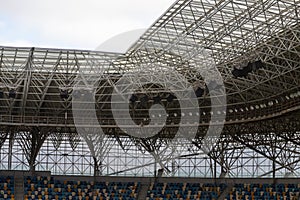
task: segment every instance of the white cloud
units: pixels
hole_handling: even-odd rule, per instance
[[[4,30],[4,29],[6,25],[3,21],[0,21],[0,30]]]
[[[175,0],[155,0],[151,1],[147,0],[84,0],[46,0],[42,1],[38,0],[29,0],[25,1],[13,0],[3,2],[0,8],[0,21],[10,19],[4,24],[9,24],[6,31],[1,33],[3,37],[9,38],[14,44],[20,41],[28,41],[29,44],[34,44],[38,46],[46,44],[51,45],[48,47],[60,46],[63,48],[76,48],[93,49],[106,40],[117,34],[139,28],[148,28]],[[13,36],[9,33],[14,32]]]
[[[0,38],[0,42],[1,46],[9,46],[24,47],[29,47],[34,46],[30,41],[22,40],[15,40],[9,41],[1,40]]]

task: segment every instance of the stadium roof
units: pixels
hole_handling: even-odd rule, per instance
[[[285,152],[298,156],[289,150],[289,146],[298,145],[295,138],[300,129],[299,115],[300,103],[300,30],[299,16],[300,1],[275,0],[269,1],[245,0],[247,1],[179,0],[149,28],[141,38],[124,54],[79,50],[31,48],[0,47],[0,120],[3,144],[9,132],[24,132],[22,143],[27,153],[29,165],[33,167],[38,152],[46,138],[53,133],[76,133],[75,121],[89,132],[100,126],[106,135],[100,135],[95,139],[87,134],[85,139],[93,156],[98,158],[105,146],[100,143],[108,135],[116,138],[122,148],[126,145],[119,141],[122,136],[127,137],[127,141],[141,146],[151,153],[156,146],[156,139],[167,140],[183,125],[188,130],[197,127],[197,137],[193,143],[197,146],[211,122],[226,123],[223,133],[231,146],[238,142],[242,145],[240,149],[247,147],[275,162],[284,168],[290,168],[285,163],[277,160],[275,153],[268,155],[262,150],[255,147],[255,142],[267,148],[272,145],[273,134],[268,140],[262,136],[272,133],[293,133],[277,141],[281,150],[280,142],[284,142]],[[166,108],[167,120],[165,126],[153,141],[129,139],[125,131],[117,125],[112,110],[113,106],[126,104],[130,113],[122,121],[132,120],[141,126],[151,123],[148,110],[157,100]],[[200,93],[197,94],[198,109],[183,108],[170,89],[161,87],[167,85],[169,80],[180,94],[187,93],[182,99],[184,103],[193,103],[187,91],[191,87]],[[132,91],[136,94],[133,99],[126,92],[127,102],[112,101],[115,95],[116,86],[123,77],[127,78],[122,87],[126,89],[135,84],[142,88]],[[85,100],[87,96],[89,101],[83,101],[76,107],[72,106],[72,100]],[[189,124],[188,117],[198,116],[200,120]],[[96,120],[89,118],[93,110],[96,110]],[[80,113],[80,117],[75,119],[74,112]],[[150,82],[158,79],[159,84]],[[26,142],[31,141],[32,148]],[[213,66],[218,71],[211,71]],[[221,103],[226,98],[227,104]],[[217,101],[217,106],[212,105]],[[236,150],[233,146],[232,153]]]
[[[51,121],[48,117],[65,118],[65,111],[71,117],[71,94],[67,101],[60,98],[60,89],[69,87],[69,93],[79,73],[90,71],[97,75],[105,68],[106,79],[116,79],[129,70],[144,63],[150,63],[154,61],[170,68],[175,69],[186,76],[190,82],[196,78],[203,80],[193,69],[190,54],[192,50],[200,54],[203,49],[212,57],[224,81],[226,90],[228,107],[227,112],[229,116],[227,121],[234,119],[231,115],[237,109],[239,114],[244,109],[243,120],[249,118],[246,113],[252,113],[252,118],[276,116],[289,109],[293,109],[299,105],[283,107],[280,102],[281,109],[274,109],[279,101],[287,102],[299,96],[299,64],[300,34],[298,9],[299,11],[299,1],[207,1],[178,1],[149,28],[146,32],[129,50],[125,55],[110,53],[61,49],[23,48],[1,47],[1,86],[5,96],[0,101],[2,115],[11,115],[20,120],[26,120],[33,117],[45,117]],[[262,66],[257,66],[244,77],[235,77],[232,73],[233,69],[244,69],[250,62]],[[96,95],[99,105],[104,101],[102,93],[110,93],[111,89],[102,89],[112,87],[107,83],[101,83],[97,90]],[[10,89],[16,90],[16,98],[8,98]],[[203,105],[203,109],[209,105],[209,99]],[[56,126],[58,124],[51,122],[46,122]],[[19,121],[21,125],[28,122]],[[257,109],[263,110],[256,113]],[[5,119],[1,122],[8,123]],[[96,65],[102,69],[96,69]],[[201,98],[206,99],[205,95]]]

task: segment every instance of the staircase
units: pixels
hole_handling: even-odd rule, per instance
[[[234,183],[227,183],[227,187],[225,189],[218,198],[218,200],[224,200],[234,186]]]
[[[149,183],[142,183],[140,189],[139,194],[138,192],[137,200],[144,200],[146,199],[149,186]]]
[[[24,178],[22,172],[21,174],[15,173],[14,180],[14,186],[15,190],[14,188],[15,194],[15,200],[23,200],[24,198]]]

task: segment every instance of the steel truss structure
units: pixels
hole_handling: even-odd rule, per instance
[[[159,18],[125,54],[78,50],[30,48],[0,47],[0,168],[12,170],[48,170],[55,174],[120,175],[153,176],[159,168],[164,168],[164,176],[213,177],[300,177],[300,35],[300,1],[296,0],[178,0]],[[145,76],[137,84],[141,88],[134,91],[136,99],[128,103],[130,118],[136,125],[150,125],[149,109],[157,102],[166,109],[166,124],[156,135],[146,138],[135,137],[118,126],[112,112],[113,91],[119,80],[127,74],[143,73],[148,67],[162,75],[169,72],[179,92],[184,92],[191,86],[198,86],[202,93],[196,97],[200,108],[193,111],[180,107],[179,100],[172,96],[172,91],[163,87],[168,82],[151,83],[151,78],[155,73]],[[203,153],[203,141],[213,118],[224,125],[221,136],[208,152]],[[197,129],[196,136],[188,141],[183,139],[178,143],[172,142],[180,126]],[[227,94],[212,92],[222,89],[219,80],[213,81],[207,80],[205,76],[214,76],[207,67],[213,63],[217,67]],[[83,95],[92,97],[86,102],[81,102],[80,107],[72,108],[72,100],[76,99],[80,101]],[[212,106],[213,99],[226,99],[227,105]],[[185,123],[188,116],[198,116],[199,120],[192,123]],[[97,120],[93,121],[89,114],[95,107]],[[74,112],[82,113],[81,118],[75,119]],[[198,55],[204,56],[200,62],[194,62]],[[200,68],[208,73],[201,74],[196,70]],[[251,70],[243,74],[248,66],[252,66]],[[142,126],[133,126],[131,132]],[[85,131],[85,135],[79,134],[78,130]],[[180,77],[188,81],[184,85]],[[174,148],[182,154],[174,154]]]

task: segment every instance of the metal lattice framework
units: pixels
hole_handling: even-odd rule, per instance
[[[299,176],[300,128],[299,116],[300,112],[300,0],[248,0],[244,1],[232,0],[178,0],[159,18],[125,54],[78,50],[0,47],[0,148],[0,169],[11,169],[48,170],[58,174],[145,175],[151,175],[159,168],[165,168],[165,175],[174,176],[204,176],[208,177],[227,176],[238,177]],[[132,137],[117,126],[111,108],[112,95],[116,83],[126,74],[135,74],[145,66],[164,73],[174,70],[178,75],[176,85],[182,83],[179,77],[184,77],[187,82],[179,87],[180,92],[197,83],[203,92],[198,98],[199,110],[192,111],[181,109],[176,99],[168,100],[171,92],[163,87],[164,83],[159,84],[151,83],[151,76],[144,76],[146,80],[136,83],[143,88],[136,92],[136,103],[129,105],[131,119],[137,124],[150,123],[148,111],[155,101],[155,97],[159,95],[160,104],[165,107],[168,116],[165,126],[156,136],[149,138]],[[213,117],[225,115],[224,126],[221,137],[208,154],[203,156],[202,143]],[[177,157],[169,152],[170,142],[181,124],[189,128],[197,126],[197,136],[189,143],[183,140],[178,148],[183,154]],[[74,122],[72,100],[78,92],[75,88],[92,96],[95,101],[84,102],[76,111],[83,113],[79,123],[86,136],[79,135]],[[207,88],[217,89],[219,82],[207,81],[206,76],[215,76],[206,67],[215,64],[222,78],[227,95],[216,94]],[[183,117],[199,115],[200,120],[192,124],[183,124]],[[219,100],[226,97],[227,107],[222,106],[212,108],[213,99]],[[90,120],[89,112],[96,107],[97,122]],[[88,135],[98,132],[100,126],[104,134]],[[203,60],[197,60],[197,55],[205,55]],[[252,66],[251,70],[243,73],[248,66]],[[199,73],[199,68],[208,73]],[[205,62],[209,56],[210,62]],[[147,100],[142,100],[146,94]],[[262,64],[255,67],[255,63]]]

